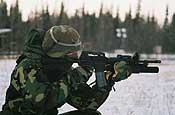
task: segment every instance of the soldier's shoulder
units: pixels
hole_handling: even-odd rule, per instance
[[[30,59],[26,58],[22,60],[21,59],[20,63],[17,64],[16,68],[23,67],[23,69],[35,69],[40,68],[40,64],[35,61],[34,61]]]

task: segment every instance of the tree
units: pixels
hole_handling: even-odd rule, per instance
[[[125,50],[130,51],[132,51],[134,47],[133,45],[134,43],[133,44],[134,40],[133,34],[134,32],[133,28],[133,24],[132,11],[130,6],[128,13],[126,13],[125,18],[125,19],[122,25],[124,25],[122,26],[126,28],[127,36],[127,38],[126,43],[125,41],[127,47],[126,48]]]
[[[32,28],[41,28],[48,29],[52,25],[69,24],[78,30],[81,36],[81,40],[85,43],[85,50],[111,51],[120,47],[121,40],[116,38],[116,33],[115,28],[126,28],[127,32],[127,39],[125,43],[125,48],[128,52],[132,52],[136,51],[146,53],[152,53],[152,50],[155,45],[163,45],[163,51],[170,53],[175,53],[175,45],[174,47],[175,39],[175,13],[172,18],[172,22],[169,22],[168,17],[169,19],[169,8],[170,7],[166,6],[165,19],[164,24],[162,29],[158,24],[155,15],[144,17],[141,13],[141,0],[138,0],[138,4],[136,13],[134,18],[132,15],[131,6],[129,10],[126,14],[123,22],[120,18],[119,10],[117,10],[116,17],[113,17],[112,12],[108,10],[104,12],[103,8],[103,4],[101,4],[101,8],[98,10],[100,11],[98,16],[95,15],[95,13],[90,14],[87,12],[85,12],[84,5],[80,12],[78,9],[73,16],[69,17],[66,12],[62,1],[60,12],[59,10],[59,15],[54,15],[49,14],[48,7],[43,8],[42,12],[35,11],[29,18],[29,20],[25,22],[22,20],[22,16],[20,10],[19,12],[18,0],[17,0],[15,5],[10,7],[10,11],[8,16],[7,13],[7,6],[5,2],[1,0],[0,7],[0,27],[9,27],[13,29],[13,31],[9,39],[7,47],[11,46],[11,50],[15,51],[15,42],[18,50],[22,49],[25,34]]]
[[[164,23],[163,27],[164,29],[168,27],[168,22],[169,10],[169,6],[167,4],[166,9],[166,11]]]
[[[75,15],[70,18],[70,25],[71,25],[79,31],[80,34],[80,28],[81,24],[80,20],[81,22],[81,17],[79,16],[79,12],[80,11],[76,10]]]
[[[8,14],[7,11],[7,6],[6,2],[5,2],[2,0],[1,0],[0,5],[0,20],[1,24],[0,22],[0,28],[9,28],[10,24],[9,23],[9,18],[7,14]]]
[[[41,28],[45,29],[46,30],[47,30],[52,26],[50,16],[48,9],[48,5],[45,10],[44,7],[41,14]]]
[[[170,32],[171,34],[170,30],[170,26],[168,20],[169,12],[169,8],[167,4],[166,8],[165,17],[162,33],[161,44],[163,48],[163,51],[166,52],[170,53],[171,51],[171,44],[170,46],[171,43]]]
[[[3,28],[9,28],[10,27],[9,20],[9,16],[7,14],[7,4],[2,0],[1,0],[0,5],[0,29]],[[5,49],[9,49],[9,39],[6,38],[9,38],[9,34],[4,34],[0,36],[0,51],[3,50],[4,52]]]
[[[118,27],[119,29],[121,25],[121,21],[119,13],[119,9],[117,9],[117,12],[116,17],[113,18],[113,34],[114,38],[112,42],[114,42],[116,43],[111,45],[113,46],[110,46],[114,49],[119,49],[121,44],[121,40],[118,38],[117,38],[116,34],[117,34],[116,30]]]
[[[103,48],[105,45],[105,30],[104,21],[103,8],[103,4],[101,4],[101,6],[98,19],[97,20],[97,30],[98,30],[96,34],[96,45],[95,49],[97,50],[101,50],[105,49]]]
[[[160,28],[158,25],[158,24],[154,15],[151,16],[153,17],[148,16],[147,21],[148,22],[146,22],[144,27],[145,27],[144,43],[146,44],[143,49],[146,53],[152,53],[154,48],[156,45],[160,45],[160,41],[159,43],[160,39],[158,38],[160,38],[159,34]]]
[[[171,53],[175,53],[175,44],[174,46],[175,40],[175,14],[173,14],[172,21],[169,26],[169,28],[167,28],[165,35],[166,33],[166,39],[163,41],[165,42],[164,45],[166,52]]]
[[[64,10],[64,3],[62,1],[61,6],[61,8],[59,16],[57,20],[57,24],[56,22],[57,25],[64,24],[69,24],[69,19],[67,14]]]
[[[97,30],[98,30],[96,34],[97,42],[96,49],[102,51],[108,51],[113,49],[113,47],[112,46],[115,39],[114,32],[114,27],[113,23],[110,22],[113,22],[113,18],[111,12],[109,12],[109,11],[103,14],[103,5],[101,5],[99,16],[97,23]]]
[[[17,0],[15,6],[11,6],[10,9],[10,25],[12,29],[12,33],[13,37],[11,37],[11,42],[10,44],[12,48],[11,50],[15,49],[19,51],[21,48],[22,50],[23,44],[22,44],[24,40],[25,31],[23,27],[24,26],[20,26],[23,24],[22,21],[22,15],[20,11],[19,10],[18,0]]]

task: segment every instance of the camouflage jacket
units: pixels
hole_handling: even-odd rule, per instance
[[[95,110],[105,101],[109,94],[109,91],[108,91],[104,89],[100,89],[96,88],[96,86],[91,87],[86,84],[90,76],[90,73],[81,67],[73,68],[70,69],[65,76],[64,76],[60,79],[54,82],[48,82],[47,80],[48,76],[46,76],[43,72],[41,64],[40,64],[33,60],[29,58],[24,58],[15,68],[13,72],[12,72],[10,85],[7,91],[6,96],[6,101],[3,107],[4,112],[5,111],[10,111],[14,113],[25,115],[25,114],[38,115],[47,115],[51,113],[52,115],[56,115],[57,113],[57,109],[67,102],[68,103],[79,110]]]

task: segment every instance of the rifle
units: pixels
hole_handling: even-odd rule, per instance
[[[149,66],[149,64],[154,63],[161,63],[161,60],[140,60],[140,57],[138,53],[136,52],[133,56],[127,55],[117,55],[117,57],[106,57],[104,53],[102,52],[96,52],[86,51],[82,51],[82,53],[79,59],[78,60],[74,60],[74,62],[79,64],[80,65],[84,65],[94,67],[95,71],[96,78],[97,82],[97,86],[99,87],[103,87],[107,85],[106,80],[104,75],[104,71],[113,71],[113,67],[114,63],[122,61],[124,61],[129,65],[131,69],[130,72],[133,73],[157,73],[159,72],[159,68],[155,66]],[[106,65],[112,65],[107,68],[106,69]]]

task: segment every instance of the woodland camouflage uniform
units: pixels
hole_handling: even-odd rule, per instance
[[[109,94],[110,89],[103,88],[99,89],[95,84],[92,88],[86,84],[92,74],[92,70],[91,67],[87,67],[79,66],[75,68],[70,67],[72,66],[71,58],[65,55],[72,51],[76,51],[80,50],[80,46],[79,35],[71,26],[61,26],[55,26],[50,29],[47,32],[40,30],[33,29],[28,35],[26,39],[24,50],[21,56],[16,60],[17,64],[11,75],[10,85],[6,93],[6,98],[5,103],[2,108],[3,110],[0,115],[57,115],[57,108],[61,107],[63,104],[68,103],[79,110],[78,112],[68,113],[63,114],[65,115],[101,115],[97,110],[107,98]],[[54,43],[60,41],[66,44],[79,44],[71,46],[71,45],[64,46],[64,44]],[[49,41],[49,37],[53,37],[53,33],[57,38],[53,39]],[[65,37],[71,39],[71,41],[66,41]],[[60,30],[63,34],[59,34]],[[58,41],[53,41],[55,39]],[[46,44],[49,43],[49,45]]]

